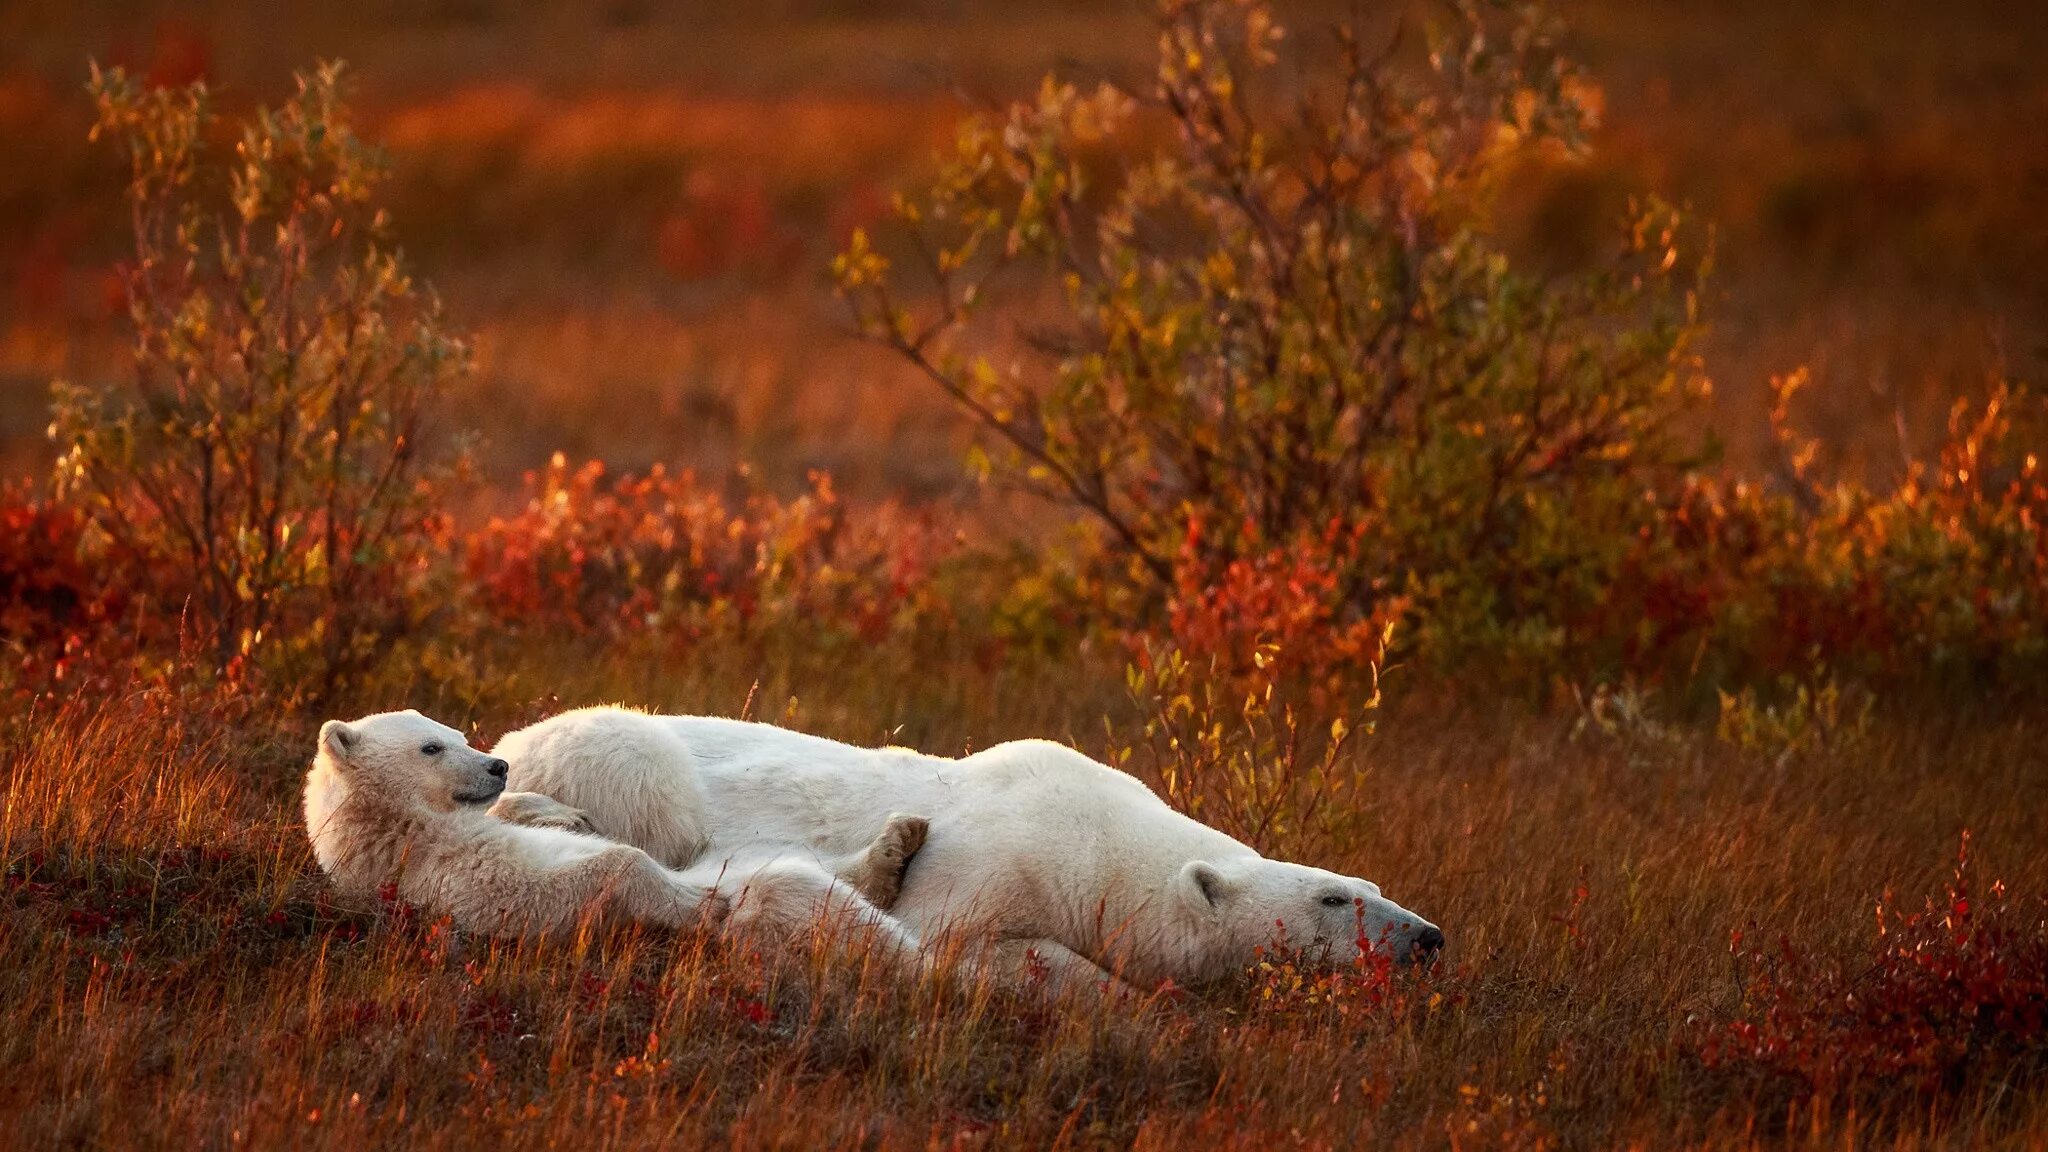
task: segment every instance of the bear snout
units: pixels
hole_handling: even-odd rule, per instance
[[[486,763],[486,770],[490,776],[502,781],[507,777],[509,770],[509,763],[501,758],[493,758]]]
[[[1415,936],[1412,947],[1419,962],[1433,961],[1445,946],[1445,937],[1442,931],[1436,927],[1430,926],[1422,929]]]

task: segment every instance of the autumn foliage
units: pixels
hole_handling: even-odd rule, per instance
[[[479,626],[519,635],[592,637],[626,644],[644,639],[681,647],[714,632],[742,634],[767,628],[806,627],[871,643],[935,622],[944,611],[931,601],[930,576],[947,551],[931,518],[889,507],[851,518],[825,475],[814,474],[808,492],[788,501],[755,491],[730,504],[724,492],[687,473],[671,475],[658,467],[644,476],[611,478],[597,460],[573,467],[559,454],[543,472],[528,476],[526,507],[511,516],[491,518],[461,543],[462,593]]]
[[[1889,891],[1876,906],[1874,931],[1864,954],[1845,960],[1813,956],[1792,941],[1736,931],[1729,946],[1744,986],[1741,1015],[1708,1031],[1698,1047],[1706,1066],[1749,1078],[1760,1092],[1807,1107],[1846,1109],[1878,1097],[1896,1104],[1903,1095],[1934,1103],[1971,1083],[2036,1076],[2048,1067],[2048,905],[2016,897],[1997,881],[1981,888],[1973,876],[1966,833],[1946,893],[1918,909],[1900,910]]]
[[[2022,684],[2048,659],[2048,493],[2033,446],[2048,425],[2040,399],[1998,380],[1979,403],[1958,401],[1944,444],[1890,488],[1821,480],[1784,404],[1806,374],[1783,377],[1770,425],[1785,466],[1770,477],[1731,475],[1685,426],[1708,389],[1695,355],[1711,249],[1682,212],[1641,202],[1622,219],[1608,261],[1569,277],[1520,267],[1490,234],[1487,208],[1523,161],[1578,153],[1594,109],[1548,18],[1522,4],[1452,4],[1419,67],[1398,33],[1374,43],[1361,25],[1340,26],[1324,83],[1279,97],[1278,28],[1269,6],[1249,0],[1177,0],[1162,6],[1157,72],[1149,86],[1086,88],[1049,79],[1037,98],[969,123],[936,179],[899,203],[895,229],[857,234],[834,268],[857,324],[933,383],[983,432],[985,465],[1097,527],[1111,615],[1137,604],[1164,628],[1286,632],[1314,619],[1322,657],[1340,661],[1385,618],[1402,620],[1403,653],[1448,675],[1513,688],[1636,677],[1677,690],[1764,682],[1824,660],[1850,677],[1992,688]],[[1241,666],[1250,639],[1212,637]]]
[[[59,688],[73,689],[134,653],[132,636],[122,637],[134,588],[93,560],[86,546],[88,519],[71,504],[36,499],[22,484],[0,486],[0,648],[7,662],[0,678],[19,697]]]
[[[127,379],[111,389],[56,384],[51,434],[61,450],[55,488],[89,522],[105,556],[147,574],[223,680],[246,680],[267,670],[284,690],[331,691],[423,620],[420,592],[450,468],[439,417],[446,387],[465,369],[467,349],[441,317],[437,299],[414,284],[391,242],[376,192],[383,173],[381,155],[355,132],[339,65],[300,74],[293,98],[246,120],[231,154],[223,154],[206,85],[154,88],[117,69],[94,72],[95,128],[128,161],[132,249],[118,278],[133,340]]]

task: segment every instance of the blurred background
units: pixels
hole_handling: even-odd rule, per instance
[[[1046,71],[1141,80],[1155,43],[1139,0],[760,0],[746,4],[397,0],[288,4],[8,0],[0,5],[0,470],[14,475],[46,465],[47,386],[54,376],[89,382],[119,373],[124,340],[110,268],[124,241],[118,158],[88,142],[87,60],[122,65],[166,84],[206,78],[230,112],[283,97],[293,69],[336,56],[351,64],[365,134],[389,148],[395,174],[385,198],[412,263],[476,335],[480,371],[468,384],[488,475],[508,481],[560,450],[630,470],[658,461],[720,472],[744,462],[777,488],[822,465],[849,491],[926,497],[965,484],[957,451],[964,431],[940,399],[891,359],[852,340],[823,268],[851,229],[881,217],[893,189],[916,179],[975,103],[1028,94]],[[1527,175],[1497,225],[1519,252],[1564,268],[1591,256],[1631,195],[1650,191],[1693,208],[1718,229],[1706,360],[1715,384],[1713,425],[1740,466],[1764,450],[1767,377],[1809,364],[1816,378],[1796,413],[1841,469],[1883,482],[1932,441],[1954,397],[1979,393],[1994,371],[2040,385],[2048,371],[2048,9],[2039,0],[1563,0],[1571,44],[1603,88],[1604,118],[1588,161]],[[1315,37],[1327,7],[1281,3],[1294,43]]]

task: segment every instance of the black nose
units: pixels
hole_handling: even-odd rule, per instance
[[[1445,936],[1437,927],[1427,927],[1419,932],[1415,937],[1414,946],[1420,951],[1428,955],[1432,956],[1441,951],[1445,944]]]
[[[492,759],[487,765],[487,770],[492,776],[502,780],[507,776],[509,769],[509,763],[503,759]]]

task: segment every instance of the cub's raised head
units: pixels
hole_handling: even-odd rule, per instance
[[[487,806],[504,791],[508,767],[506,761],[470,747],[462,733],[411,710],[371,715],[353,722],[330,720],[321,727],[315,771],[326,763],[350,790],[368,789],[390,804],[423,806],[434,811],[451,811],[467,806]]]
[[[1388,954],[1398,963],[1431,961],[1444,946],[1444,934],[1432,923],[1383,897],[1377,884],[1315,868],[1254,856],[1213,861],[1195,860],[1182,867],[1177,883],[1178,895],[1206,952],[1211,976],[1223,976],[1255,961],[1254,949],[1279,940],[1317,960],[1348,966],[1369,950]]]
[[[350,831],[351,815],[385,824],[390,816],[426,816],[488,806],[505,788],[507,761],[469,747],[462,733],[411,710],[374,714],[352,722],[330,720],[321,727],[315,759],[306,779],[305,810],[307,828],[322,866],[332,875],[359,831]]]

